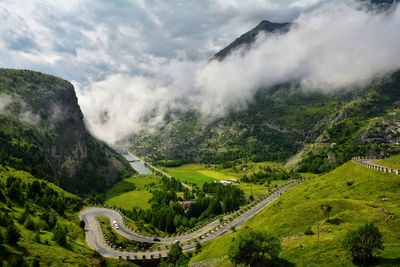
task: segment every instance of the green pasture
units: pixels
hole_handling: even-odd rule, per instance
[[[320,266],[324,266],[328,263],[332,266],[354,266],[348,252],[344,250],[341,244],[345,235],[348,231],[368,222],[374,222],[382,233],[385,249],[378,257],[378,266],[400,266],[400,183],[399,176],[375,171],[349,162],[329,173],[293,187],[283,194],[281,198],[256,215],[242,226],[265,230],[282,239],[283,250],[280,256],[287,266]],[[230,241],[235,237],[235,233],[223,236],[203,245],[202,251],[191,259],[191,263],[218,258],[227,257]],[[332,206],[332,210],[329,220],[321,215],[320,204],[328,204]],[[316,233],[318,225],[320,225],[320,242],[318,242],[316,234],[310,236],[304,235],[304,231],[309,227]]]
[[[117,183],[111,188],[107,190],[106,195],[106,199],[105,204],[113,206],[117,206],[126,209],[130,209],[133,207],[148,208],[149,206],[148,200],[153,196],[150,192],[150,189],[156,189],[150,186],[146,188],[145,186],[153,183],[157,184],[157,179],[155,176],[143,175],[137,175],[124,180]]]
[[[174,177],[182,182],[189,184],[195,184],[200,186],[206,182],[210,182],[218,180],[222,180],[215,177],[221,177],[220,173],[206,169],[203,165],[195,164],[187,164],[179,167],[173,167],[167,168],[167,173]]]

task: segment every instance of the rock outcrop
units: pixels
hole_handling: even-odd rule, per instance
[[[93,190],[102,191],[106,185],[118,179],[121,171],[130,167],[121,157],[105,144],[92,137],[85,127],[82,113],[78,104],[77,98],[72,84],[59,78],[33,71],[1,69],[0,74],[0,125],[0,140],[4,145],[1,150],[9,155],[0,159],[0,164],[26,170],[39,178],[44,178],[54,182],[76,193],[88,193]]]

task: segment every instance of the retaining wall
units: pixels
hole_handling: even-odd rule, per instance
[[[400,170],[395,169],[373,164],[366,161],[372,161],[384,159],[382,157],[381,159],[366,157],[353,157],[352,160],[355,163],[362,166],[375,170],[383,172],[388,173],[399,175],[400,175]]]

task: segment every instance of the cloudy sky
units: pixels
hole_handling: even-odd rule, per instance
[[[400,13],[397,9],[389,14],[379,14],[348,1],[298,0],[178,0],[160,1],[150,0],[122,1],[34,1],[2,0],[0,4],[0,67],[32,69],[55,75],[73,82],[87,125],[95,135],[112,144],[132,133],[148,128],[155,129],[162,124],[162,118],[168,110],[195,108],[205,115],[222,116],[230,105],[244,105],[259,87],[268,86],[290,79],[299,79],[304,88],[315,90],[332,90],[364,83],[373,76],[385,73],[399,67],[400,57],[398,50],[400,46]],[[222,62],[207,63],[209,58],[236,38],[255,26],[264,19],[276,22],[294,22],[291,32],[283,36],[260,36],[254,46],[246,56],[234,54]]]

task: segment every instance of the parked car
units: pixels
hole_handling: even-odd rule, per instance
[[[161,241],[159,238],[155,237],[154,239],[153,237],[153,241],[157,242]]]

